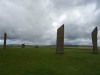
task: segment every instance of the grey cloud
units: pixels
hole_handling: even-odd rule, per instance
[[[81,6],[85,6],[92,3],[96,2],[96,0],[51,0],[55,8],[60,9],[58,10],[62,9],[61,10],[65,9],[65,10],[74,8],[75,7]]]
[[[91,34],[91,32],[90,28],[86,27],[84,27],[80,26],[80,27],[74,24],[73,25],[69,24],[71,25],[65,26],[65,38],[69,40],[73,40],[81,38],[79,39],[89,39]]]
[[[65,24],[65,44],[91,44],[91,33],[95,26],[98,26],[99,30],[100,28],[100,23],[99,21],[100,15],[99,11],[100,9],[98,5],[100,4],[99,0],[1,0],[0,3],[0,39],[3,40],[3,33],[6,32],[7,32],[9,41],[8,42],[19,43],[36,44],[45,44],[43,45],[50,44],[56,44],[56,33],[57,29],[60,25]],[[100,37],[100,36],[98,37],[99,39]],[[100,33],[100,30],[99,31]]]
[[[8,39],[14,39],[27,40],[33,42],[31,41],[35,42],[39,41],[44,40],[43,38],[45,35],[47,31],[49,31],[52,26],[51,25],[52,18],[51,18],[47,15],[51,14],[49,13],[49,9],[46,8],[44,9],[45,6],[43,6],[42,1],[38,0],[36,1],[30,0],[28,1],[24,0],[25,1],[16,0],[18,1],[14,0],[6,0],[1,2],[5,3],[3,4],[5,5],[1,5],[2,12],[1,10],[0,14],[1,13],[0,17],[1,15],[1,21],[0,19],[1,25],[0,32],[3,36],[3,34],[1,33],[6,32],[8,33]]]

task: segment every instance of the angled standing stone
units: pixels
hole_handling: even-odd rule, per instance
[[[6,49],[6,43],[7,35],[5,31],[4,36],[4,43],[3,48]]]
[[[94,30],[93,29],[91,36],[92,34],[92,39],[93,49],[93,53],[96,54],[98,53],[97,43],[97,39],[98,29],[96,26]]]
[[[25,48],[25,44],[22,44],[22,48]]]
[[[58,28],[57,32],[57,36],[56,47],[56,53],[59,54],[63,54],[64,52],[64,23],[62,26]]]

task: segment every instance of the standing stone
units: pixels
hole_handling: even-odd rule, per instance
[[[25,48],[25,44],[22,44],[22,48]]]
[[[92,33],[91,36],[92,34],[92,39],[93,49],[93,53],[96,54],[98,53],[97,43],[97,39],[98,29],[96,26]]]
[[[6,43],[7,35],[5,31],[4,36],[4,43],[3,48],[6,49]]]
[[[56,53],[59,54],[63,54],[64,52],[64,23],[62,26],[58,28],[57,33],[57,39],[56,44],[57,42],[56,47]]]

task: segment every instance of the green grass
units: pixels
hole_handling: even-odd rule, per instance
[[[100,75],[100,54],[94,54],[92,53],[92,49],[88,48],[69,48],[71,47],[65,48],[65,50],[64,54],[56,54],[55,52],[55,48],[49,47],[40,47],[38,48],[10,48],[5,50],[1,49],[0,50],[0,75]]]

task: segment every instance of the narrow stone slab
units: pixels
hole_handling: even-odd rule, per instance
[[[58,28],[57,32],[57,36],[56,47],[56,53],[59,54],[63,54],[64,52],[64,23],[62,26]]]
[[[92,39],[93,49],[93,53],[96,54],[98,53],[97,41],[98,29],[96,26],[94,30],[93,29],[91,36],[92,34]]]
[[[6,49],[6,43],[7,35],[5,31],[4,36],[4,43],[3,48]]]
[[[22,48],[25,48],[25,44],[22,44]]]

